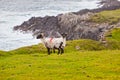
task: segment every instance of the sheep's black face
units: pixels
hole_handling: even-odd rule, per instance
[[[39,35],[35,38],[40,39],[41,37],[41,35]]]
[[[36,38],[38,39],[43,38],[43,34],[39,34]]]
[[[67,35],[67,33],[60,34],[63,36],[64,39]]]

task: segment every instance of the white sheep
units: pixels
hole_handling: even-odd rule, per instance
[[[59,54],[62,53],[60,54],[64,53],[64,48],[66,45],[66,35],[68,35],[64,33],[63,35],[62,33],[62,37],[58,38],[52,38],[54,37],[48,38],[46,38],[43,33],[39,34],[37,37],[37,39],[41,39],[42,43],[44,44],[48,51],[49,56],[50,54],[52,49],[53,49],[55,53],[55,49],[58,49],[58,54]]]

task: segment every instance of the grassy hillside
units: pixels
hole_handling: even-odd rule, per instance
[[[91,40],[83,39],[81,40],[67,41],[66,51],[67,53],[72,52],[84,50],[88,50],[90,51],[97,50],[95,51],[99,50],[103,50],[107,48],[106,47],[100,43],[101,42]],[[9,56],[17,54],[28,54],[39,53],[40,52],[42,54],[46,53],[47,51],[45,47],[44,48],[43,44],[38,44],[40,45],[36,45],[25,47],[24,47],[14,50],[7,52],[1,51],[0,54],[2,56]]]
[[[89,40],[84,40],[86,39],[70,41],[67,42],[67,46],[65,48],[65,53],[62,55],[57,55],[57,53],[52,53],[51,55],[47,55],[47,51],[45,47],[42,44],[25,47],[24,47],[14,50],[8,52],[2,51],[0,51],[0,80],[119,80],[120,78],[120,33],[120,29],[117,28],[113,30],[106,34],[107,42],[106,44],[103,44],[97,41]]]
[[[57,53],[52,53],[51,55],[47,55],[47,52],[45,48],[42,44],[26,47],[21,48],[11,51],[8,52],[0,51],[0,80],[119,80],[120,76],[120,50],[103,50],[101,49],[106,49],[105,46],[100,43],[96,41],[90,40],[76,40],[74,41],[68,41],[65,49],[65,53],[62,55],[57,55]]]
[[[5,57],[1,56],[0,59],[0,80],[96,80],[100,79],[107,80],[119,80],[120,76],[120,51],[118,50],[113,50],[115,51],[110,50],[108,51],[82,51],[66,52],[62,55],[58,55],[53,53],[52,55],[47,55],[45,51],[45,53],[41,52],[37,52],[35,51],[34,53],[32,52],[28,54],[27,54],[23,52],[22,54],[15,54],[11,56]]]
[[[119,16],[120,12],[120,9],[116,10],[108,11],[103,11],[99,13],[98,13],[95,15],[91,17],[91,21],[99,23],[104,23],[105,22],[110,24],[114,24],[118,22],[119,22],[120,18],[120,14]]]

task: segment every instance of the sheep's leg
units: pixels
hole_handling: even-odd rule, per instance
[[[53,49],[54,54],[55,53],[55,49]]]
[[[63,42],[61,42],[59,47],[61,51],[61,54],[65,52],[64,51],[62,47]]]
[[[48,52],[48,55],[50,55],[50,48],[47,48]]]
[[[64,53],[64,49],[62,47],[61,49],[61,54],[63,54]]]
[[[58,48],[58,54],[60,54],[60,48]]]
[[[50,50],[50,53],[52,53],[52,50]]]

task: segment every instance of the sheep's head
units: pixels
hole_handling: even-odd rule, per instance
[[[64,34],[61,34],[64,39],[67,35],[67,33],[62,33]]]
[[[41,33],[35,38],[39,39],[44,37],[44,33]]]

